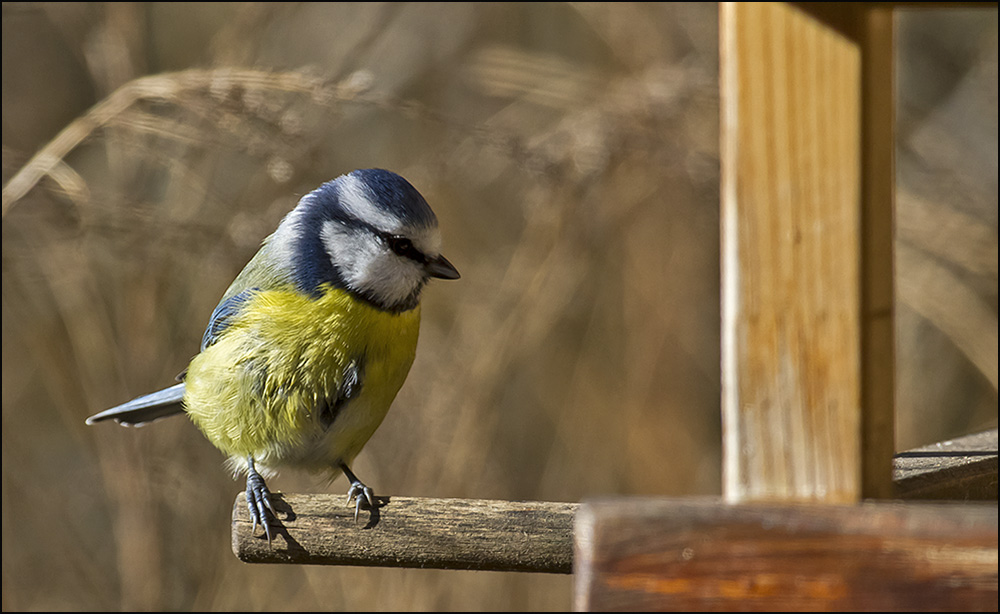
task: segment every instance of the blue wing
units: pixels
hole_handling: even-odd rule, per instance
[[[210,321],[204,333],[200,349],[203,351],[215,343],[222,332],[229,326],[231,319],[239,313],[244,305],[260,288],[253,287],[242,291],[221,301],[211,315]]]

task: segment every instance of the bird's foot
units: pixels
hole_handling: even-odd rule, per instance
[[[359,480],[345,463],[342,462],[337,464],[351,483],[348,493],[347,504],[350,505],[351,501],[355,499],[355,521],[357,521],[361,507],[363,502],[367,502],[369,509],[375,509],[374,496],[374,491]]]
[[[370,487],[355,479],[352,483],[348,493],[347,503],[350,504],[352,500],[356,500],[355,509],[355,520],[357,522],[362,504],[366,501],[370,509],[375,508],[374,499],[374,492]]]
[[[258,524],[262,525],[270,547],[272,539],[271,526],[271,519],[277,516],[270,500],[271,495],[262,476],[256,471],[251,460],[247,474],[246,495],[247,503],[252,523],[252,534],[256,534],[256,528]]]

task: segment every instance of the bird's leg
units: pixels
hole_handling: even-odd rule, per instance
[[[270,519],[277,516],[270,500],[270,493],[262,476],[256,471],[253,457],[248,455],[248,462],[246,492],[247,503],[252,521],[252,535],[256,530],[257,523],[262,524],[270,546],[272,538],[270,526]]]
[[[348,493],[347,503],[350,504],[352,499],[356,499],[355,520],[357,521],[359,513],[363,500],[366,500],[370,508],[374,508],[374,493],[372,489],[364,484],[358,479],[344,462],[340,462],[337,464],[351,483]]]

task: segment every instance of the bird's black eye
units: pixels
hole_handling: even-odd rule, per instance
[[[405,256],[414,249],[412,243],[409,239],[402,237],[394,236],[389,238],[389,245],[393,252],[401,256]]]
[[[423,254],[415,248],[410,239],[399,236],[389,236],[388,241],[390,249],[397,255],[418,261],[423,261]]]

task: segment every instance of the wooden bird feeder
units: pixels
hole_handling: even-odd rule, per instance
[[[357,525],[340,495],[288,495],[277,501],[282,522],[273,548],[253,535],[242,494],[233,507],[233,548],[246,562],[364,565],[574,573],[577,610],[998,610],[997,430],[896,455],[894,451],[894,9],[899,3],[723,3],[720,7],[723,492],[721,498],[624,498],[568,503],[382,498],[365,531],[344,530]]]

